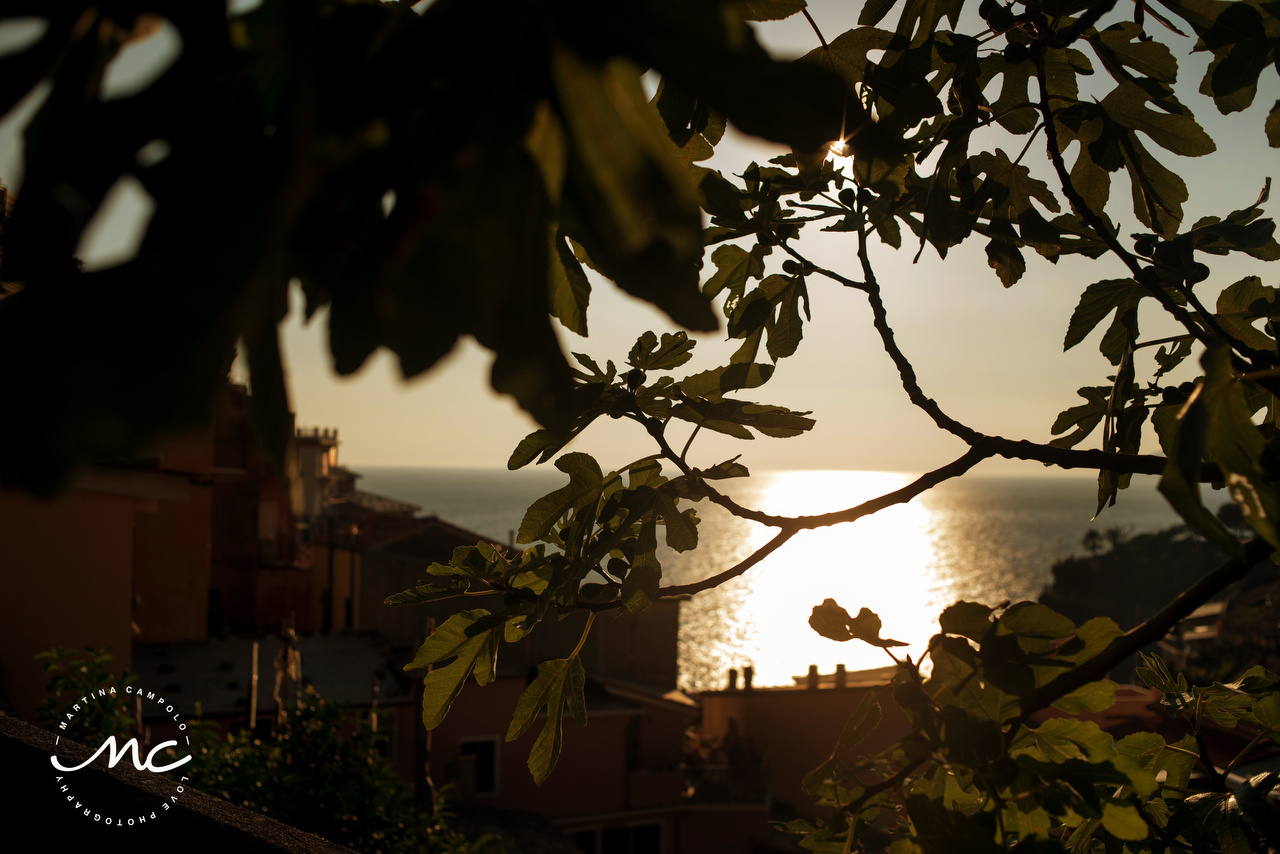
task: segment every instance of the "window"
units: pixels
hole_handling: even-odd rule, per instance
[[[479,795],[493,794],[497,792],[497,740],[493,738],[462,740],[459,745],[460,758],[465,762],[470,759],[474,766],[474,794]]]

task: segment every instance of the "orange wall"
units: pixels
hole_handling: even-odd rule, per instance
[[[130,631],[135,498],[78,491],[54,501],[34,498],[22,493],[0,489],[0,569],[4,575],[4,595],[0,596],[0,681],[20,715],[31,721],[45,693],[46,676],[40,663],[31,660],[35,653],[54,647],[111,647],[117,671],[130,664],[133,639]]]
[[[208,592],[210,588],[212,491],[209,487],[192,487],[188,503],[160,501],[154,512],[139,513],[137,517],[136,556],[134,581],[137,601],[133,616],[141,631],[138,641],[146,643],[201,641],[207,639]]]
[[[333,572],[332,619],[331,630],[337,632],[347,628],[346,601],[349,596],[353,598],[352,617],[354,624],[351,628],[357,632],[360,628],[360,604],[359,593],[361,585],[360,574],[362,559],[358,552],[354,552],[340,545],[333,547],[323,542],[314,542],[311,548],[312,563],[311,608],[313,619],[312,631],[324,631],[324,592],[329,583],[331,559]],[[356,572],[354,590],[351,584],[353,560]]]
[[[312,575],[307,570],[290,567],[258,568],[253,574],[255,616],[255,626],[268,627],[283,625],[292,616],[295,629],[299,631],[312,631],[309,621],[312,593]]]
[[[459,742],[490,737],[497,738],[498,768],[497,793],[474,797],[475,806],[517,809],[541,813],[550,818],[613,812],[626,809],[626,728],[633,715],[607,714],[590,715],[588,726],[580,729],[568,716],[563,720],[564,736],[562,751],[556,768],[540,788],[535,784],[526,764],[532,746],[546,719],[540,716],[526,734],[511,744],[503,741],[518,697],[526,687],[524,679],[499,679],[483,688],[469,681],[442,724],[432,734],[431,775],[436,787],[451,781],[450,772],[459,760]]]
[[[642,725],[639,731],[637,761],[640,767],[655,771],[664,771],[677,768],[684,759],[685,733],[697,711],[678,712],[657,704],[644,704],[642,711]]]

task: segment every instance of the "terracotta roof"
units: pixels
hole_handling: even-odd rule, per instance
[[[416,525],[402,527],[397,534],[384,537],[376,548],[398,554],[423,557],[439,560],[441,554],[445,560],[457,546],[474,545],[479,542],[487,542],[505,551],[506,547],[498,539],[465,529],[434,516],[413,519]]]
[[[416,557],[426,557],[432,560],[447,560],[453,549],[459,546],[487,542],[506,550],[500,540],[461,527],[434,516],[416,517],[403,514],[378,512],[349,502],[341,502],[331,507],[333,517],[342,524],[356,524],[359,530],[359,543],[363,548]]]

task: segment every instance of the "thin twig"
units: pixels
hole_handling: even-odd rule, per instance
[[[1280,367],[1270,368],[1246,373],[1236,376],[1235,381],[1256,381],[1264,379],[1274,378],[1280,376]]]
[[[1168,461],[1163,457],[1152,455],[1132,455],[1099,450],[1079,450],[983,434],[949,417],[935,401],[927,396],[920,385],[912,364],[898,346],[880,295],[880,288],[867,252],[865,226],[859,234],[858,254],[866,281],[858,282],[818,266],[783,241],[778,241],[786,251],[810,269],[846,286],[866,293],[873,312],[873,324],[881,338],[884,348],[898,369],[903,387],[910,401],[929,415],[936,425],[960,438],[972,447],[983,446],[992,456],[1040,462],[1066,469],[1091,469],[1133,474],[1161,475]],[[1222,480],[1222,470],[1215,464],[1207,463],[1200,469],[1201,482],[1216,482]],[[864,214],[859,205],[858,214]]]
[[[1194,850],[1191,845],[1176,839],[1170,836],[1165,828],[1161,827],[1147,812],[1140,802],[1137,806],[1139,813],[1145,822],[1162,840],[1167,846],[1174,847],[1189,851]]]
[[[783,529],[806,530],[851,522],[897,504],[905,503],[943,481],[962,475],[979,462],[998,453],[987,448],[971,448],[963,455],[947,465],[927,473],[901,488],[843,510],[807,516],[782,516],[766,513],[742,506],[701,479],[699,471],[689,466],[682,457],[676,455],[660,430],[651,428],[649,432],[662,450],[665,457],[689,477],[698,479],[712,501],[740,518]]]
[[[852,801],[845,809],[852,819],[857,811],[869,800],[882,792],[894,787],[905,780],[930,758],[928,757],[919,757],[906,764],[891,776],[882,780],[878,783],[868,786],[860,796]]]
[[[1013,165],[1015,166],[1019,165],[1021,161],[1028,151],[1037,134],[1043,127],[1043,121],[1034,128],[1027,141],[1015,160],[1013,161]]]
[[[780,239],[777,244],[786,252],[806,267],[837,282],[842,285],[853,289],[866,291],[868,288],[866,283],[855,281],[840,274],[817,265],[810,261],[791,246],[787,241]]]
[[[904,503],[945,480],[962,475],[989,454],[972,449],[963,456],[950,464],[927,474],[898,490],[868,501],[848,510],[817,516],[790,518],[768,517],[775,520],[765,524],[773,524],[781,529],[769,542],[740,562],[717,574],[697,582],[659,588],[655,597],[691,595],[716,587],[752,568],[802,530],[856,520],[894,505]],[[603,603],[579,603],[579,607],[594,611],[615,609],[621,606],[618,602]],[[742,508],[737,508],[748,519],[760,514]],[[723,499],[732,505],[731,500]]]
[[[695,594],[718,586],[723,583],[744,573],[783,545],[801,529],[796,526],[782,530],[767,543],[755,552],[734,566],[699,582],[681,585],[675,585],[659,588],[656,597],[668,597]]]
[[[686,460],[691,446],[695,438],[698,434],[702,426],[701,424],[696,424],[680,453],[680,460]]]

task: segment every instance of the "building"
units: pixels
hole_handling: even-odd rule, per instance
[[[884,687],[892,676],[893,668],[847,673],[841,665],[835,674],[823,676],[812,666],[808,675],[787,686],[755,687],[750,677],[750,668],[746,668],[740,685],[735,671],[730,671],[727,688],[698,694],[703,714],[698,731],[701,752],[709,765],[723,769],[723,780],[708,780],[708,785],[751,787],[763,772],[772,790],[773,819],[825,816],[830,811],[816,807],[813,796],[804,791],[801,780],[829,756],[850,716],[868,693]],[[859,748],[867,753],[876,753],[910,732],[910,723],[891,701],[882,703],[882,720]]]
[[[690,783],[707,775],[691,750],[700,710],[697,702],[678,689],[679,599],[657,601],[639,616],[622,611],[598,617],[579,655],[588,676],[586,699],[588,725],[582,729],[566,718],[562,751],[554,773],[538,787],[526,764],[542,722],[512,743],[505,738],[516,704],[540,662],[568,657],[584,632],[585,612],[546,621],[523,642],[500,647],[495,681],[485,686],[466,684],[442,724],[429,733],[420,729],[423,788],[450,784],[464,814],[518,811],[541,813],[586,853],[626,851],[636,854],[676,854],[705,851],[747,852],[768,834],[768,787],[713,793]],[[417,585],[433,562],[448,562],[455,548],[488,539],[433,516],[421,518],[379,514],[349,502],[332,508],[336,519],[359,529],[360,627],[386,639],[406,662],[431,630],[460,609],[459,599],[396,608],[382,605],[386,597]],[[501,608],[499,596],[467,598],[467,608]],[[416,690],[424,673],[412,673]],[[488,538],[497,550],[511,548]]]
[[[282,469],[261,451],[250,424],[248,392],[229,382],[218,391],[212,424],[165,440],[139,460],[84,468],[61,497],[43,500],[15,490],[0,490],[7,595],[0,598],[0,690],[20,715],[32,721],[45,693],[46,676],[33,655],[56,646],[110,648],[117,671],[133,667],[135,651],[149,645],[204,644],[212,637],[268,633],[290,624],[299,632],[358,630],[359,552],[348,547],[353,531],[308,526],[301,468],[321,472],[323,485],[332,483],[328,463],[337,459],[337,431],[303,431]]]
[[[0,489],[0,528],[3,532],[6,595],[0,598],[0,691],[22,716],[31,721],[45,694],[46,676],[33,655],[56,646],[110,648],[118,670],[128,667],[135,644],[205,638],[214,565],[214,430],[207,428],[172,438],[147,456],[131,463],[90,466],[79,472],[61,498],[38,498],[17,490]]]
[[[535,785],[525,763],[541,724],[512,744],[504,740],[514,706],[540,660],[565,657],[579,640],[585,615],[550,621],[524,643],[504,646],[495,682],[465,688],[445,722],[430,734],[420,725],[420,675],[402,671],[414,648],[455,606],[392,608],[382,604],[388,595],[416,585],[432,562],[448,561],[456,547],[487,540],[499,549],[511,547],[433,516],[419,517],[413,504],[359,490],[357,473],[340,465],[337,429],[298,429],[283,471],[261,452],[250,427],[247,391],[230,383],[220,392],[212,425],[161,444],[146,461],[87,469],[67,495],[51,502],[0,492],[11,595],[0,601],[0,684],[21,714],[33,720],[47,681],[33,654],[55,646],[111,647],[118,670],[128,669],[175,700],[189,716],[199,702],[205,718],[223,725],[267,727],[275,714],[276,659],[282,648],[301,656],[292,689],[311,683],[324,697],[351,704],[358,716],[387,711],[392,766],[423,789],[450,782],[470,814],[492,816],[514,811],[542,813],[584,851],[659,854],[712,850],[744,853],[767,834],[768,790],[714,789],[705,782],[719,772],[698,761],[690,734],[701,713],[697,703],[677,689],[678,601],[662,601],[639,616],[621,613],[600,618],[581,654],[589,675],[587,728],[568,722],[559,767],[541,787]]]
[[[694,730],[701,712],[698,703],[678,689],[676,659],[680,601],[660,600],[639,616],[621,612],[598,619],[580,654],[587,673],[586,702],[588,725],[582,729],[566,716],[562,752],[554,772],[539,787],[525,765],[543,721],[512,743],[504,739],[517,702],[540,661],[567,657],[584,630],[585,613],[546,623],[519,645],[504,645],[499,654],[497,678],[487,686],[466,685],[441,725],[429,734],[428,765],[433,784],[453,783],[460,805],[487,810],[521,810],[541,813],[588,854],[628,851],[632,854],[680,854],[712,850],[745,854],[767,837],[770,814],[768,787],[713,791],[702,783],[714,772],[696,759]]]

